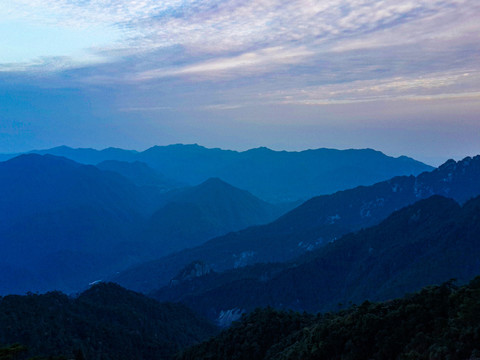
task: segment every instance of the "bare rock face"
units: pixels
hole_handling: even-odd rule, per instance
[[[246,311],[238,308],[232,308],[234,309],[222,310],[220,313],[216,322],[219,327],[224,328],[229,327],[232,323],[232,322],[236,321],[240,319],[243,313]]]
[[[201,261],[194,261],[181,270],[171,281],[169,284],[174,285],[200,277],[210,274],[213,270],[211,266]]]

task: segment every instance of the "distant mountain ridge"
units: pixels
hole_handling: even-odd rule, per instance
[[[212,266],[214,270],[219,271],[261,262],[281,262],[290,260],[338,238],[347,233],[378,224],[393,212],[434,194],[451,197],[460,202],[480,194],[480,155],[473,158],[468,157],[459,162],[449,161],[433,171],[423,173],[416,177],[412,176],[397,177],[368,187],[362,186],[328,195],[313,198],[269,224],[250,228],[213,239],[198,247],[180,252],[131,269],[119,275],[114,279],[124,286],[141,291],[150,291],[165,284],[184,266],[194,261],[202,261]]]
[[[171,252],[198,245],[212,237],[217,236],[252,225],[270,222],[289,209],[288,205],[271,205],[218,179],[211,179],[195,187],[166,192],[164,187],[153,184],[137,185],[118,173],[110,170],[101,170],[91,165],[83,165],[66,158],[51,155],[25,154],[0,164],[0,245],[2,252],[0,271],[4,276],[0,280],[0,294],[17,293],[58,289],[69,292],[81,289],[92,281],[102,279],[131,265],[163,256]],[[128,175],[132,169],[140,168],[151,174],[146,165],[132,163],[112,164],[125,169]]]
[[[432,167],[404,156],[393,158],[371,149],[361,149],[339,150],[322,148],[297,152],[275,151],[265,148],[258,148],[240,152],[230,150],[210,149],[197,145],[177,145],[155,146],[142,152],[111,148],[98,151],[93,149],[73,149],[65,146],[33,152],[41,154],[50,154],[67,157],[78,162],[93,165],[109,160],[132,162],[141,161],[167,177],[189,185],[197,185],[213,177],[217,177],[262,199],[271,202],[283,202],[305,200],[318,195],[327,194],[361,185],[368,185],[400,175],[417,175],[422,172],[432,170]]]

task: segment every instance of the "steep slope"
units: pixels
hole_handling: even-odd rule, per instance
[[[208,338],[216,332],[216,328],[205,320],[197,316],[184,306],[177,304],[161,304],[140,294],[123,289],[117,285],[101,283],[92,287],[75,298],[70,298],[61,293],[53,292],[42,295],[12,296],[0,297],[0,344],[20,343],[28,348],[28,355],[45,356],[65,356],[65,358],[80,358],[116,359],[168,359],[182,348]]]
[[[256,310],[214,338],[184,351],[177,359],[181,360],[206,359],[214,360],[219,359],[281,360],[352,359],[361,360],[376,359],[477,359],[480,354],[480,314],[479,310],[480,298],[480,278],[477,277],[466,286],[458,288],[450,282],[437,286],[427,287],[418,293],[399,299],[383,303],[364,303],[336,313],[312,315],[266,309]]]
[[[163,253],[178,251],[185,248],[197,246],[211,238],[254,225],[267,223],[273,220],[286,211],[286,206],[282,206],[269,204],[257,198],[246,191],[238,189],[217,178],[212,178],[197,186],[177,191],[168,196],[168,203],[153,214],[147,225],[142,237],[146,243],[150,243],[157,253]]]
[[[10,292],[37,291],[44,290],[43,284],[59,286],[63,289],[68,290],[97,279],[100,275],[110,271],[121,263],[125,266],[132,263],[130,253],[133,247],[128,244],[141,225],[153,211],[160,195],[155,189],[137,187],[121,176],[110,172],[103,172],[94,167],[79,164],[67,159],[48,155],[28,154],[0,163],[0,246],[2,250],[1,266],[13,275],[8,278],[3,278],[0,283],[1,293]],[[60,263],[69,264],[76,264],[78,268],[62,272],[59,267]],[[31,279],[38,285],[31,287],[21,283],[20,278]],[[72,287],[64,287],[69,283]]]
[[[89,149],[74,149],[63,147],[40,151],[44,153],[65,156],[79,162],[94,164],[107,160],[141,161],[168,177],[190,185],[196,185],[212,177],[218,177],[238,188],[245,189],[261,199],[271,202],[285,202],[309,199],[315,195],[327,194],[361,185],[368,185],[400,175],[414,175],[433,169],[422,163],[406,157],[392,158],[372,149],[352,150],[318,149],[298,152],[276,151],[265,148],[259,148],[241,152],[217,149],[209,149],[196,145],[179,145],[156,146],[141,152],[137,152],[111,148],[100,151]]]
[[[271,262],[288,261],[306,252],[310,251],[336,239],[349,232],[377,224],[393,212],[426,197],[436,194],[452,197],[459,202],[463,202],[472,197],[480,194],[480,155],[473,158],[466,158],[460,162],[449,161],[434,171],[422,174],[417,177],[409,176],[398,177],[367,187],[363,186],[329,195],[315,197],[271,223],[266,225],[254,227],[213,239],[198,247],[180,252],[129,270],[114,279],[126,287],[148,292],[165,284],[183,267],[196,260],[200,260],[210,265],[217,271],[243,266],[259,262]]]
[[[211,282],[205,287],[206,280],[200,279],[165,288],[155,294],[156,299],[176,301],[180,300],[214,319],[227,310],[238,309],[249,311],[259,306],[270,306],[311,311],[327,311],[337,308],[339,303],[360,303],[366,300],[384,300],[400,296],[430,284],[439,284],[452,278],[464,283],[480,272],[480,197],[471,200],[461,207],[454,201],[437,195],[394,213],[378,225],[346,236],[301,259],[273,275],[266,278],[269,267],[255,277],[243,275],[247,270],[238,270],[223,274],[224,279],[214,279],[214,275],[207,275]],[[226,281],[225,277],[230,277],[230,281]]]

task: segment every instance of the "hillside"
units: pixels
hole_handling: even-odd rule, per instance
[[[56,288],[71,290],[94,280],[118,267],[132,264],[132,246],[128,244],[141,225],[155,209],[161,195],[156,189],[137,187],[118,174],[101,171],[93,166],[82,165],[67,159],[48,155],[28,154],[0,163],[0,246],[2,250],[0,265],[6,275],[0,283],[0,293],[35,291]]]
[[[158,253],[166,253],[200,245],[211,238],[254,225],[268,223],[287,211],[287,205],[272,205],[257,198],[246,191],[238,189],[217,178],[212,178],[197,186],[177,191],[168,196],[167,204],[154,213],[146,225],[142,237],[146,243],[151,243]]]
[[[221,359],[279,360],[350,359],[360,360],[375,359],[477,359],[480,355],[480,278],[476,278],[466,286],[458,288],[450,282],[437,286],[428,287],[415,294],[383,303],[374,303],[366,302],[335,313],[312,315],[266,309],[259,309],[244,317],[237,323],[214,338],[184,351],[177,360],[208,359],[212,360]]]
[[[236,187],[247,190],[256,196],[269,202],[289,202],[301,199],[306,200],[314,196],[331,193],[361,185],[370,185],[400,175],[417,175],[422,172],[432,170],[430,166],[406,157],[395,158],[387,156],[380,152],[369,149],[353,150],[317,149],[298,152],[274,151],[267,148],[259,148],[241,152],[228,150],[210,149],[197,145],[178,145],[156,146],[141,152],[110,148],[99,151],[92,149],[74,149],[64,146],[37,152],[44,154],[47,153],[66,157],[79,162],[89,164],[96,164],[106,160],[131,161],[141,161],[167,177],[191,185],[197,185],[213,177],[218,177]]]
[[[146,180],[162,179],[145,164],[111,162],[103,163],[103,167],[111,170],[100,170],[94,166],[80,164],[68,159],[50,155],[27,154],[0,164],[0,244],[3,256],[0,260],[0,270],[4,275],[0,285],[0,294],[21,293],[28,291],[46,291],[55,289],[71,292],[84,288],[90,282],[105,278],[136,263],[160,257],[172,252],[199,245],[211,238],[255,224],[267,223],[285,212],[289,204],[271,205],[218,179],[211,179],[197,186],[166,192],[164,187]],[[118,172],[111,171],[114,167]]]
[[[269,224],[250,228],[213,239],[198,247],[182,251],[128,270],[117,276],[114,280],[129,288],[148,292],[166,284],[181,268],[194,261],[200,260],[210,265],[217,272],[261,262],[279,262],[290,261],[305,253],[316,249],[350,232],[378,224],[393,212],[417,201],[435,194],[452,197],[457,201],[462,202],[480,194],[480,155],[473,158],[466,158],[460,162],[449,161],[434,171],[422,174],[417,177],[409,176],[398,177],[366,187],[363,186],[329,195],[315,197]]]
[[[217,332],[216,328],[205,320],[197,316],[184,306],[175,304],[161,304],[142,295],[124,289],[115,284],[101,283],[73,298],[58,292],[52,292],[41,295],[30,295],[22,296],[12,295],[0,298],[0,344],[9,344],[18,343],[27,347],[28,351],[24,356],[62,356],[70,358],[129,360],[134,359],[169,359],[182,348],[208,338]]]
[[[290,264],[279,270],[277,265],[264,265],[261,272],[253,272],[251,268],[233,270],[220,274],[210,274],[204,277],[165,287],[152,295],[161,301],[181,301],[214,320],[220,320],[221,314],[235,309],[248,312],[259,306],[268,306],[305,311],[329,311],[337,308],[338,304],[359,303],[365,300],[384,300],[402,296],[429,284],[439,284],[453,277],[464,283],[480,272],[480,196],[461,207],[451,199],[435,196],[394,213],[387,219],[377,226],[348,235]]]

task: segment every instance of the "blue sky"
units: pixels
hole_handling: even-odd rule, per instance
[[[480,3],[476,0],[348,0],[255,0],[204,1],[200,0],[17,0],[0,2],[0,152],[14,152],[60,145],[101,148],[114,146],[141,150],[156,144],[189,143],[240,150],[260,146],[291,150],[322,147],[343,148],[374,148],[396,156],[404,154],[436,165],[448,158],[459,158],[480,153]]]

